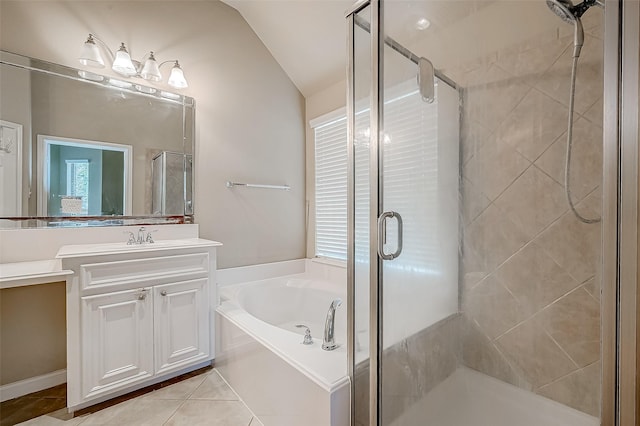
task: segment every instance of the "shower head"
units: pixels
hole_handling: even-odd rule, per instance
[[[564,22],[573,24],[578,18],[572,11],[573,5],[570,1],[566,0],[546,0],[546,3],[550,10],[560,17]]]
[[[550,10],[560,17],[563,21],[574,25],[574,46],[573,57],[575,58],[579,57],[581,49],[584,43],[584,32],[580,17],[592,4],[595,4],[595,0],[586,0],[578,6],[574,6],[569,0],[546,0],[546,3]]]

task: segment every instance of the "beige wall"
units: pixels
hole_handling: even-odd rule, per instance
[[[196,98],[196,152],[195,211],[202,237],[222,241],[225,245],[219,252],[219,264],[221,268],[305,257],[304,100],[299,92],[241,16],[233,9],[217,1],[120,2],[3,1],[0,5],[0,47],[5,50],[78,68],[77,56],[88,33],[95,33],[114,49],[123,40],[134,58],[140,58],[149,50],[153,50],[159,60],[179,59],[190,85],[183,93]],[[291,192],[241,189],[228,190],[224,185],[227,180],[255,183],[290,184]],[[167,74],[170,67],[163,67],[162,71]],[[110,74],[109,68],[100,71]]]
[[[0,385],[6,384],[66,368],[65,282],[47,284],[0,290]]]

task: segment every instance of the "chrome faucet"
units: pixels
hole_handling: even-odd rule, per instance
[[[136,243],[139,244],[144,244],[145,242],[145,227],[140,227],[138,231]]]
[[[146,228],[144,227],[140,227],[137,233],[137,239],[133,232],[125,231],[129,236],[127,243],[129,245],[139,245],[147,243],[154,243],[151,233],[156,231],[150,231],[145,234]]]
[[[342,304],[342,300],[338,298],[338,299],[333,300],[330,306],[326,317],[322,348],[323,350],[330,351],[336,349],[339,345],[335,343],[334,336],[335,312],[336,308]]]

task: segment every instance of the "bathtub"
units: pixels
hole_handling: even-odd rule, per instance
[[[229,274],[236,277],[233,283],[226,283],[224,270],[220,271],[219,295],[220,303],[216,310],[216,368],[265,426],[307,425],[312,426],[345,426],[349,424],[349,381],[347,373],[346,330],[346,303],[337,308],[335,318],[335,341],[340,345],[334,351],[321,350],[325,319],[330,303],[337,298],[346,301],[346,271],[340,266],[313,263],[307,259],[290,263],[290,274],[242,282],[240,268]],[[304,329],[294,326],[302,323],[311,330],[313,345],[303,345]],[[255,265],[246,276],[250,279],[256,277]]]

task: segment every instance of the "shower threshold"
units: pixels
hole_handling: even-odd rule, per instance
[[[543,397],[467,368],[461,367],[419,401],[415,403],[391,423],[392,426],[405,426],[423,424],[438,426],[460,426],[464,425],[485,426],[594,426],[601,424],[597,418]]]

